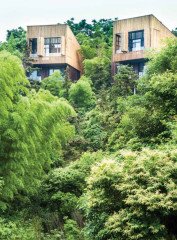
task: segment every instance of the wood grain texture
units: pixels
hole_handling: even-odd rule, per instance
[[[145,57],[145,52],[149,49],[155,48],[156,49],[160,49],[164,44],[164,40],[167,38],[173,38],[175,37],[168,28],[161,23],[155,16],[151,15],[148,15],[144,16],[115,21],[113,24],[113,49],[112,62],[126,61],[135,59],[140,59]],[[132,31],[136,31],[139,30],[144,30],[144,50],[137,51],[133,52],[128,52],[128,33]],[[115,38],[116,34],[121,34],[122,38],[122,42],[121,45],[122,50],[126,52],[122,53],[115,53]]]
[[[27,39],[29,43],[29,39],[33,38],[37,38],[37,56],[33,56],[33,64],[67,64],[80,71],[81,71],[81,60],[79,52],[80,48],[80,46],[70,28],[65,24],[58,24],[54,25],[46,25],[28,26],[27,29]],[[50,54],[49,56],[45,56],[44,51],[44,40],[45,38],[49,38],[52,37],[61,37],[61,53],[59,54]]]

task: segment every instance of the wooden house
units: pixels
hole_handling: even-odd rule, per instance
[[[112,68],[113,76],[117,72],[119,65],[122,64],[131,65],[134,69],[139,75],[139,76],[143,75],[145,63],[147,61],[146,56],[146,51],[149,49],[159,49],[163,46],[165,38],[171,38],[175,37],[168,28],[153,15],[142,16],[115,21],[113,24],[113,47],[112,64]]]
[[[76,39],[76,38],[70,28],[67,24],[58,24],[54,25],[47,25],[27,26],[27,39],[29,46],[30,56],[33,66],[36,70],[33,71],[29,77],[31,79],[40,81],[44,78],[50,75],[55,71],[60,70],[64,74],[68,74],[68,77],[72,80],[78,80],[80,76],[81,70],[81,60],[79,52],[80,46]]]

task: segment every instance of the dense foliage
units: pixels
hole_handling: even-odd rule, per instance
[[[81,45],[81,50],[84,60],[84,75],[76,82],[72,82],[59,72],[43,80],[41,84],[30,83],[26,78],[22,62],[27,62],[25,55],[26,50],[25,31],[21,28],[8,31],[7,41],[0,44],[0,213],[0,239],[41,240],[98,240],[131,239],[142,240],[146,239],[177,240],[176,222],[177,218],[177,154],[176,150],[177,134],[177,39],[167,41],[166,45],[160,52],[150,52],[145,75],[139,79],[131,67],[124,65],[119,67],[119,71],[112,80],[111,73],[112,19],[93,20],[90,24],[85,19],[76,24],[71,18],[68,22]]]
[[[126,151],[122,151],[116,160],[106,159],[93,167],[90,175],[87,181],[86,193],[83,197],[83,206],[87,219],[86,232],[90,239],[159,239],[176,239],[176,230],[175,223],[177,220],[176,210],[177,211],[176,199],[177,189],[177,154],[176,150],[172,151],[153,151],[145,148],[141,153]]]
[[[69,25],[76,36],[78,40],[81,45],[81,52],[84,58],[87,59],[91,59],[95,57],[101,57],[109,55],[109,57],[111,57],[112,49],[112,45],[113,21],[112,19],[108,19],[92,20],[92,22],[90,23],[86,23],[88,22],[84,19],[77,23],[74,22],[74,18],[72,18],[66,22]]]
[[[92,106],[94,103],[94,93],[92,90],[91,84],[91,80],[86,77],[82,76],[77,82],[72,84],[69,90],[69,98],[71,102],[75,107],[79,108],[83,107],[87,108]]]
[[[1,209],[6,208],[5,204],[14,198],[14,195],[20,192],[34,192],[36,189],[40,179],[51,163],[52,157],[57,158],[60,153],[62,145],[74,134],[74,130],[68,121],[68,117],[75,115],[74,111],[68,103],[55,97],[48,92],[42,90],[37,93],[33,91],[28,93],[27,86],[28,82],[26,79],[24,71],[21,66],[21,62],[15,57],[3,51],[0,55],[0,71],[1,91],[0,89],[1,103],[0,132],[1,137],[0,142],[0,165],[1,163],[0,173],[3,183],[1,198]]]
[[[27,47],[26,36],[26,32],[22,27],[18,27],[20,28],[9,30],[7,30],[7,34],[6,41],[4,42],[0,42],[0,50],[6,50],[11,53],[21,58],[23,58],[25,54],[26,56]]]

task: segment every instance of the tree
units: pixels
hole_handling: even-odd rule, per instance
[[[177,194],[176,190],[177,186],[176,176],[177,172],[177,156],[176,151],[154,150],[145,149],[140,153],[126,151],[122,151],[118,156],[118,160],[106,159],[92,167],[91,174],[87,180],[87,187],[83,199],[83,209],[85,210],[86,224],[86,232],[89,239],[123,239],[165,239],[176,239],[177,235],[176,227],[174,223],[177,219],[177,211],[176,200]]]
[[[138,76],[137,75],[134,71],[133,68],[127,65],[120,65],[118,71],[118,72],[114,77],[114,81],[111,93],[113,94],[113,97],[120,96],[118,97],[122,96],[126,97],[126,96],[134,94],[136,90]]]
[[[18,27],[20,28],[9,30],[7,30],[7,33],[6,42],[0,43],[0,50],[5,50],[21,58],[27,57],[27,45],[26,36],[26,32],[22,27]]]
[[[86,23],[88,22],[84,19],[77,23],[74,22],[74,18],[72,18],[66,22],[71,28],[75,35],[76,35],[77,39],[81,46],[81,53],[84,59],[91,59],[95,57],[101,57],[106,56],[110,58],[111,58],[112,50],[112,43],[113,25],[113,21],[112,19],[108,19],[92,20],[92,23]]]
[[[106,40],[107,44],[109,42],[111,35],[112,37],[113,25],[112,27],[113,20],[111,19],[101,19],[97,21],[98,20],[92,20],[92,23],[90,24],[84,19],[77,23],[74,22],[74,18],[72,18],[66,22],[71,28],[75,35],[79,34],[81,31],[85,36],[89,36],[90,38],[94,38],[104,36]]]
[[[2,192],[0,198],[0,208],[4,210],[7,206],[7,203],[11,201],[17,193],[35,192],[41,180],[52,161],[52,156],[56,156],[60,154],[62,146],[72,137],[74,133],[74,129],[68,121],[68,118],[76,115],[73,109],[65,100],[61,100],[46,91],[32,92],[28,92],[26,85],[29,84],[27,80],[20,60],[10,54],[5,52],[0,52],[0,83],[1,87],[0,92],[0,101],[1,105],[0,120],[0,133],[1,137],[0,142],[0,175],[3,182]]]
[[[91,83],[89,78],[82,76],[78,82],[72,84],[69,90],[69,98],[71,103],[75,106],[79,108],[86,108],[91,107],[94,103],[94,94],[91,87]]]
[[[8,42],[11,37],[13,36],[14,40],[15,38],[16,45],[15,47],[18,51],[23,52],[25,51],[27,46],[26,37],[26,31],[21,27],[16,28],[18,29],[7,30],[7,34],[6,41]]]
[[[86,59],[84,62],[84,70],[85,76],[90,78],[91,79],[96,90],[100,90],[99,89],[110,85],[111,79],[111,68],[110,59],[106,57],[96,57],[92,59]]]
[[[84,120],[81,124],[80,122],[81,131],[87,143],[88,148],[92,149],[95,151],[102,149],[104,149],[108,133],[107,134],[106,123],[106,115],[104,111],[100,111],[102,110],[97,106],[96,107],[87,113],[86,113],[84,117]]]
[[[99,162],[102,158],[102,152],[92,153],[86,152],[78,159],[74,162],[72,162],[67,165],[63,167],[56,168],[51,170],[45,180],[42,184],[40,190],[39,195],[42,196],[39,203],[35,199],[34,204],[36,208],[37,213],[41,216],[41,220],[48,230],[49,231],[60,228],[62,223],[72,222],[76,221],[78,226],[83,226],[83,219],[82,214],[78,207],[79,205],[79,200],[86,186],[86,179],[90,173],[91,167],[95,162]],[[64,226],[66,236],[70,233],[65,224]],[[44,206],[42,214],[40,209],[42,205]],[[56,216],[52,218],[53,214]],[[49,216],[46,218],[43,216]],[[58,219],[57,224],[56,219]],[[35,197],[38,199],[38,196]]]
[[[111,89],[120,95],[124,92],[123,97],[118,97],[117,106],[117,110],[119,114],[119,121],[116,128],[112,133],[109,139],[109,147],[112,146],[115,151],[125,146],[138,149],[147,144],[153,146],[162,142],[168,141],[171,136],[171,131],[168,124],[173,121],[173,119],[177,113],[176,98],[177,75],[176,72],[177,63],[176,59],[177,43],[176,39],[171,39],[168,43],[162,50],[155,54],[153,54],[147,65],[147,70],[145,76],[141,78],[137,81],[137,92],[136,96],[131,96],[125,97],[128,93],[127,89],[129,90],[129,94],[133,94],[132,88],[133,84],[126,81],[127,77],[122,74],[118,75],[119,85],[116,86],[116,80]],[[129,88],[126,87],[128,84]]]
[[[147,66],[147,73],[148,75],[159,74],[163,73],[168,70],[174,73],[176,72],[177,60],[177,42],[176,38],[172,39],[168,39],[165,46],[161,50],[159,53],[155,52],[149,55],[150,60]]]
[[[6,220],[2,218],[0,218],[0,226],[1,224],[0,233],[0,238],[4,240],[10,240],[19,239],[28,240],[32,240],[36,239],[37,235],[35,231],[35,227],[33,226],[32,222],[29,221],[27,222],[14,221],[14,219],[10,221],[11,220]]]
[[[42,80],[41,87],[43,89],[48,90],[55,96],[61,97],[64,96],[65,92],[64,85],[64,80],[65,82],[63,75],[62,77],[61,72],[57,71],[55,72],[50,76]]]

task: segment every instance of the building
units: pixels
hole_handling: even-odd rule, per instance
[[[117,72],[118,66],[121,64],[131,65],[135,71],[139,74],[139,76],[143,75],[145,63],[147,61],[146,57],[146,50],[153,48],[156,49],[160,49],[163,45],[163,41],[165,38],[174,37],[170,30],[159,21],[155,16],[151,15],[142,16],[115,21],[113,25],[113,49],[112,64],[112,68],[113,76]]]
[[[80,76],[81,70],[81,60],[79,52],[80,46],[70,28],[65,24],[58,24],[54,25],[50,25],[28,26],[27,29],[27,39],[29,46],[30,56],[33,66],[35,70],[31,74],[29,77],[31,79],[40,81],[44,78],[49,76],[55,71],[59,70],[63,73],[67,74],[71,80],[78,80]]]

